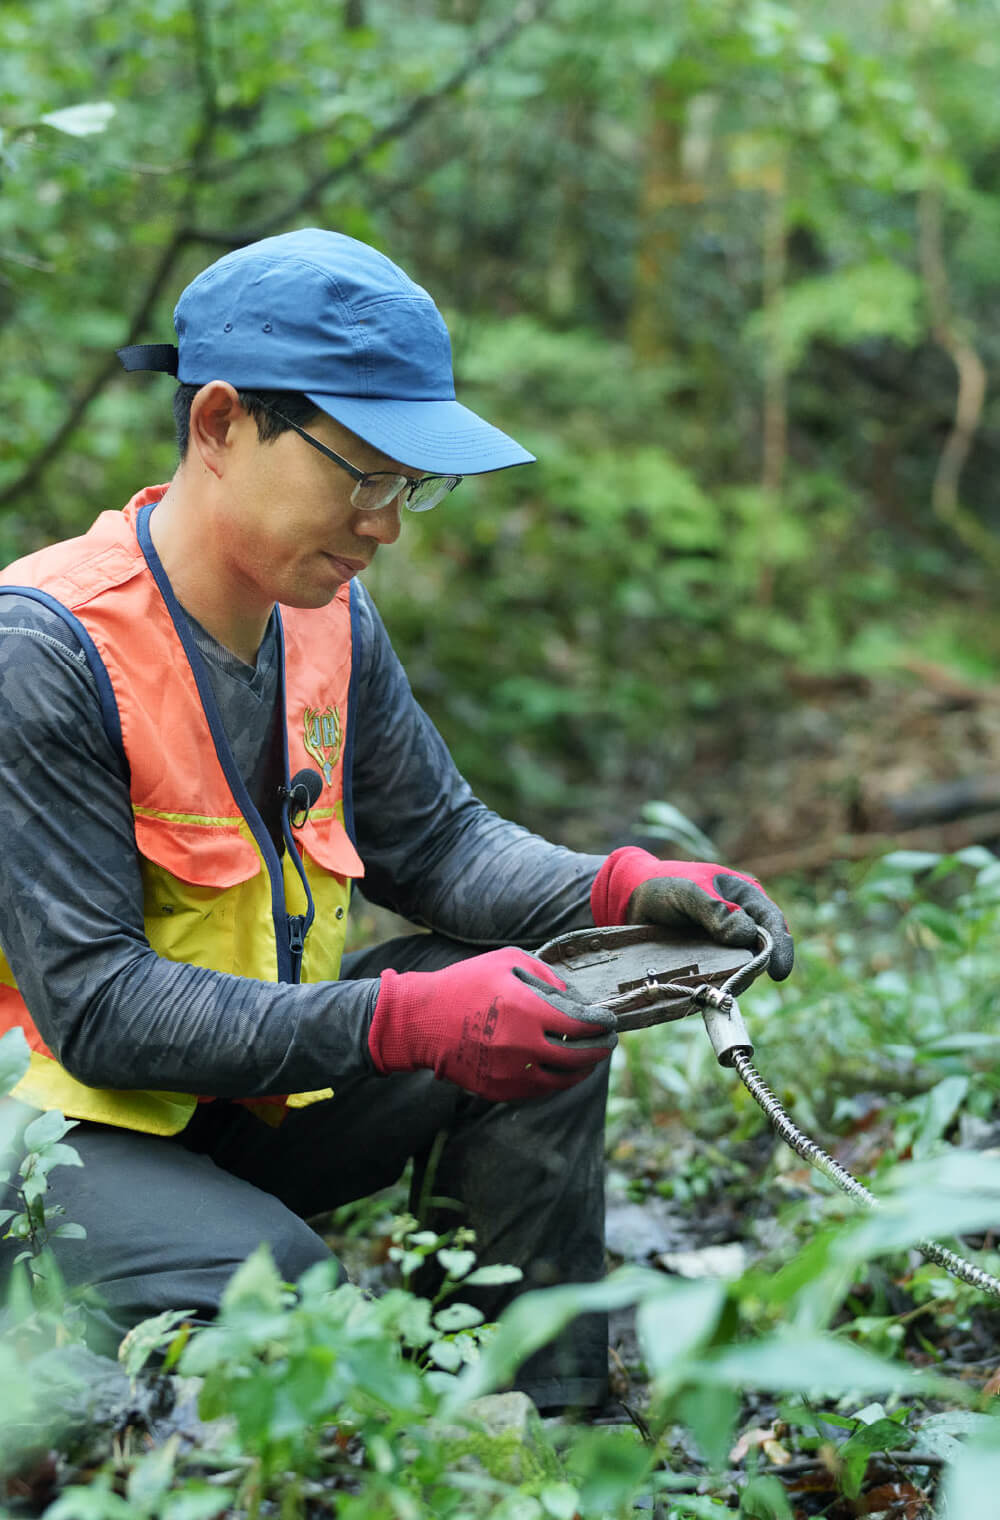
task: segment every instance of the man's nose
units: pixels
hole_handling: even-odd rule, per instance
[[[355,517],[355,531],[358,535],[371,537],[381,544],[391,544],[397,540],[401,532],[402,492],[396,499],[382,508],[357,513]]]

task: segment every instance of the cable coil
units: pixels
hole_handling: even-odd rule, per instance
[[[695,991],[694,1000],[701,1005],[707,1029],[722,1064],[733,1067],[781,1139],[803,1159],[826,1176],[850,1197],[871,1210],[879,1207],[879,1200],[843,1166],[797,1128],[751,1061],[753,1045],[725,1041],[721,1051],[717,1025],[719,1013],[742,1024],[733,989],[738,978],[746,986],[748,972],[753,974],[767,962],[771,947],[770,936],[761,928],[759,934],[764,946],[754,961],[720,988],[704,986]],[[1000,1279],[934,1241],[920,1240],[915,1248],[926,1258],[974,1288],[1000,1299]]]
[[[731,1063],[748,1090],[781,1138],[801,1157],[825,1175],[850,1196],[872,1210],[879,1206],[877,1198],[821,1147],[798,1130],[748,1057],[740,1052],[733,1052]],[[933,1241],[925,1240],[916,1242],[916,1249],[925,1257],[968,1284],[1000,1299],[1000,1279],[969,1262],[957,1254]]]

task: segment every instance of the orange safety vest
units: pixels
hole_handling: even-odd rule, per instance
[[[0,585],[32,595],[64,615],[84,647],[100,693],[106,730],[128,763],[136,839],[143,880],[145,931],[153,951],[166,959],[269,982],[336,980],[342,956],[351,883],[364,869],[346,828],[344,760],[350,749],[349,714],[352,661],[351,593],[349,583],[321,610],[281,608],[288,775],[306,767],[321,772],[324,788],[306,820],[280,857],[235,768],[203,664],[149,537],[148,515],[167,488],[159,485],[138,493],[122,512],[105,511],[84,536],[48,547],[0,571]],[[94,1089],[76,1080],[61,1066],[38,1032],[6,961],[0,954],[0,1033],[20,1025],[31,1048],[31,1065],[13,1095],[34,1106],[149,1133],[174,1134],[185,1128],[199,1099],[183,1093]],[[288,1106],[298,1107],[330,1095],[330,1089],[287,1097],[243,1100],[274,1123]]]

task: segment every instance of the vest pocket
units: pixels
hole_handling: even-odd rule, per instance
[[[261,870],[261,860],[255,845],[244,831],[242,819],[162,814],[135,807],[134,820],[137,847],[141,855],[183,881],[195,885],[223,889],[251,879]]]
[[[141,858],[146,933],[153,950],[165,959],[198,965],[208,969],[271,981],[278,979],[270,881],[254,844],[233,820],[167,817],[136,810],[136,839]]]
[[[346,830],[343,820],[343,806],[338,803],[336,807],[314,809],[304,827],[294,831],[300,849],[328,872],[342,877],[359,878],[364,875],[364,866]]]

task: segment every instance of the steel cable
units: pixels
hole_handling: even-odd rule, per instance
[[[729,1061],[778,1134],[799,1156],[824,1174],[847,1194],[871,1210],[879,1207],[879,1200],[831,1156],[798,1129],[746,1054],[738,1050],[730,1052]],[[925,1257],[964,1282],[985,1293],[1000,1298],[1000,1279],[932,1240],[916,1241],[916,1249]]]

